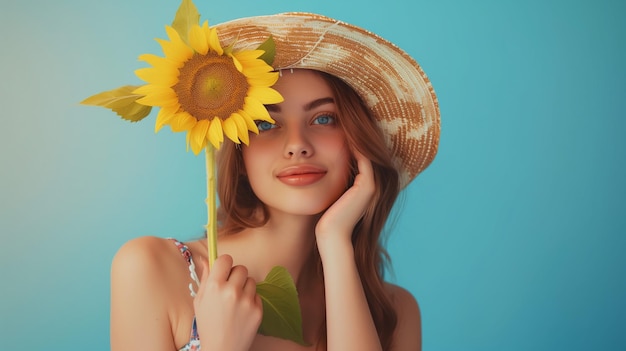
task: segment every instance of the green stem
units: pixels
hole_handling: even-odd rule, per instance
[[[207,206],[208,222],[205,228],[207,233],[209,266],[211,268],[217,256],[217,220],[216,197],[216,186],[215,163],[215,150],[213,146],[207,143],[205,148],[206,162],[207,188],[207,197],[206,202]]]

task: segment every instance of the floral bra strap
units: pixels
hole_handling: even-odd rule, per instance
[[[170,240],[175,244],[181,253],[181,255],[185,258],[189,265],[190,263],[191,265],[191,252],[187,246],[181,242],[173,238],[167,238]]]
[[[187,246],[181,242],[173,238],[167,238],[170,240],[176,245],[182,255],[188,263],[189,265],[190,276],[196,285],[198,288],[200,284],[199,278],[196,273],[195,264],[192,257],[191,252]],[[189,283],[189,287],[191,296],[194,297],[197,295],[193,287],[193,283]]]
[[[192,258],[191,252],[187,246],[181,242],[173,238],[167,238],[170,240],[176,245],[180,252],[183,257],[188,263],[191,277],[199,287],[199,281],[196,274],[195,269],[195,265]],[[197,330],[196,318],[194,317],[192,325],[191,340],[198,340],[199,336]],[[190,282],[189,287],[191,292],[191,296],[195,298],[195,293],[192,285]]]

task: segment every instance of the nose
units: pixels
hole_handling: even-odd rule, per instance
[[[313,153],[313,147],[308,138],[305,131],[297,127],[292,127],[286,134],[284,156],[287,158],[312,157]]]

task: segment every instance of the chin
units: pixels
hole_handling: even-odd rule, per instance
[[[338,198],[318,199],[313,200],[309,198],[302,196],[282,203],[278,206],[276,208],[285,213],[302,216],[316,216],[321,214],[327,210]]]
[[[283,209],[283,212],[295,215],[304,216],[316,216],[321,214],[328,209],[331,205],[321,206],[305,206],[299,205],[301,206],[295,206]]]
[[[306,189],[298,189],[298,192],[291,189],[288,191],[264,191],[261,193],[256,194],[266,206],[277,210],[283,213],[301,216],[316,216],[323,213],[341,197],[345,190],[345,186],[340,187],[336,186],[334,188],[326,187],[313,187]]]

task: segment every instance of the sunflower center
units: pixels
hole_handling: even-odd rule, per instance
[[[242,109],[249,87],[246,77],[236,69],[231,57],[218,55],[214,51],[204,55],[196,54],[179,69],[179,81],[173,88],[177,95],[182,108],[198,120],[218,118],[225,120],[233,113]]]

